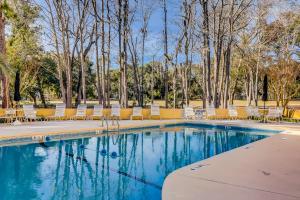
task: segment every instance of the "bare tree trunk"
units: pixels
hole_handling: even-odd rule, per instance
[[[219,82],[219,77],[221,61],[221,56],[223,47],[224,37],[224,21],[223,13],[224,5],[224,1],[222,0],[220,9],[216,15],[216,8],[214,8],[214,17],[213,21],[214,33],[213,44],[214,42],[213,48],[214,46],[214,79],[213,98],[213,102],[215,107],[219,107],[219,104],[220,94],[218,94]]]
[[[176,99],[177,94],[177,90],[176,86],[177,80],[177,67],[175,63],[175,65],[173,75],[173,106],[174,110],[176,107],[176,103],[177,97]]]
[[[141,93],[140,106],[142,106],[143,108],[144,102],[144,58],[145,46],[145,42],[147,31],[147,27],[145,27],[146,25],[145,26],[145,22],[144,20],[144,25],[142,33],[142,62],[141,77],[142,75],[141,80]]]
[[[165,88],[164,93],[165,103],[165,107],[168,108],[168,36],[167,19],[167,5],[166,0],[163,0],[164,18],[164,55],[165,59],[164,60],[164,68],[165,66],[164,73],[164,90]]]
[[[83,48],[83,34],[81,30],[80,33],[81,31],[80,36],[80,41],[81,45],[80,46],[80,52],[81,74],[81,84],[82,96],[84,104],[86,104],[86,64],[85,59],[83,53],[84,55]]]
[[[82,88],[81,86],[82,92],[82,97],[85,105],[86,103],[87,98],[86,95],[86,69],[87,69],[85,57],[86,57],[85,53],[86,49],[84,51],[84,44],[85,40],[84,36],[84,32],[87,28],[87,26],[85,22],[87,10],[89,4],[89,0],[84,0],[82,1],[83,7],[80,6],[80,3],[82,3],[78,0],[77,3],[77,7],[79,16],[79,29],[80,47],[80,57],[82,81]]]
[[[204,100],[203,105],[205,108],[207,100],[210,105],[212,96],[211,87],[211,64],[210,45],[209,26],[209,21],[208,4],[208,0],[199,0],[202,7],[203,19],[202,25],[203,33],[203,54],[202,52],[203,58],[203,74],[204,72],[203,78],[204,78],[203,82],[204,82],[203,86]]]
[[[227,108],[228,104],[229,94],[230,76],[230,67],[231,51],[231,44],[228,44],[228,46],[226,50],[225,57],[226,55],[225,60],[225,86],[224,90],[225,88],[224,95],[224,108]]]
[[[118,6],[117,4],[118,10],[117,16],[118,24],[118,39],[119,57],[120,74],[119,81],[119,103],[122,104],[123,93],[122,84],[124,70],[123,61],[122,43],[122,6],[123,0],[118,0]]]
[[[110,9],[109,0],[106,1],[107,10],[107,14],[108,28],[108,32],[107,49],[107,70],[106,75],[107,73],[106,90],[106,95],[107,106],[110,106],[110,68],[111,62],[110,58],[111,44],[111,24]]]
[[[2,96],[3,94],[2,101],[2,108],[8,108],[9,104],[9,81],[8,77],[4,72],[0,72],[2,85]],[[5,59],[6,55],[5,42],[5,18],[1,8],[0,13],[0,53],[3,59]],[[0,4],[2,4],[2,0],[0,0]]]
[[[238,83],[239,77],[240,76],[237,76],[234,81],[234,85],[230,92],[230,96],[229,98],[230,104],[232,104],[233,106],[236,91]],[[238,69],[239,71],[241,64],[242,60],[240,57],[238,67],[237,71]]]
[[[138,62],[138,54],[137,52],[138,38],[133,38],[133,33],[131,33],[130,38],[129,49],[131,56],[132,65],[133,69],[134,90],[135,96],[135,100],[138,101],[139,106],[143,106],[141,104],[141,91],[139,75]]]
[[[61,32],[62,42],[63,53],[64,59],[64,63],[66,70],[66,105],[68,108],[72,107],[72,86],[73,82],[72,77],[72,69],[70,57],[70,49],[69,22],[69,18],[65,16],[64,6],[62,2],[58,2],[60,3],[57,3],[57,12],[59,15],[59,20]]]
[[[153,105],[154,101],[154,55],[153,58],[151,68],[151,102]]]
[[[253,90],[253,73],[251,69],[249,69],[249,77],[247,82],[248,86],[248,91],[247,104],[250,105],[252,104],[253,93],[252,88]]]
[[[95,27],[95,48],[96,66],[96,77],[97,85],[98,103],[101,104],[102,104],[102,99],[103,94],[101,88],[101,84],[100,69],[99,52],[99,45],[98,38],[99,33],[98,26],[99,24],[97,18],[98,20],[97,1],[95,0],[93,0],[94,15]]]
[[[78,67],[78,81],[76,89],[77,96],[75,100],[75,104],[76,108],[80,103],[81,105],[82,95],[82,68],[80,64]]]
[[[191,12],[190,5],[187,4],[189,3],[185,0],[183,3],[184,12],[183,27],[183,38],[185,42],[184,45],[185,63],[182,70],[183,70],[182,79],[183,77],[183,85],[184,99],[183,104],[187,105],[189,104],[188,95],[188,82],[189,64],[189,48],[190,40],[188,31],[189,31],[190,26]]]
[[[101,57],[102,65],[102,84],[101,82],[102,89],[101,87],[102,92],[103,102],[102,102],[104,107],[106,107],[106,99],[104,94],[105,94],[106,85],[105,87],[106,74],[106,65],[105,48],[105,33],[104,10],[105,5],[104,4],[104,0],[101,0],[101,47],[102,59]]]
[[[203,91],[202,100],[202,105],[203,103],[202,107],[205,108],[206,108],[207,104],[206,106],[207,99],[208,101],[207,92],[207,76],[206,76],[207,74],[206,69],[207,69],[204,62],[203,61],[202,70],[202,93]],[[200,55],[203,56],[203,54]],[[201,69],[201,64],[200,67]]]
[[[8,108],[9,104],[9,84],[8,80],[9,81],[8,77],[3,74],[2,75],[2,96],[3,94],[2,103],[2,108]]]
[[[127,60],[128,56],[127,52],[128,36],[128,25],[129,7],[129,0],[124,0],[123,9],[123,51],[122,56],[123,54],[123,69],[121,72],[122,78],[122,82],[121,89],[122,87],[121,105],[126,108],[128,107],[128,101],[127,82],[127,70],[128,66]]]
[[[218,104],[222,106],[223,108],[224,106],[224,98],[225,90],[225,86],[226,82],[225,84],[226,79],[225,75],[226,63],[225,64],[226,58],[226,51],[224,51],[222,52],[223,58],[223,63],[221,64],[222,68],[221,70],[222,70],[221,78],[220,83],[221,84],[218,90],[218,93],[220,97],[219,100]]]
[[[260,62],[261,52],[261,48],[259,47],[258,59],[257,61],[255,75],[255,84],[254,88],[255,87],[254,92],[255,94],[254,93],[254,98],[255,106],[258,106],[258,78],[259,68]]]
[[[142,45],[142,62],[141,77],[141,91],[140,102],[140,106],[142,106],[143,108],[144,102],[144,59],[145,43],[145,37],[143,34]]]
[[[57,65],[58,78],[59,80],[60,88],[63,102],[66,103],[66,91],[63,79],[63,70],[61,58],[59,51],[59,46],[58,39],[55,22],[53,14],[53,12],[51,4],[49,1],[50,0],[46,0],[46,3],[49,9],[50,19],[50,26],[51,26],[54,43],[56,55]]]

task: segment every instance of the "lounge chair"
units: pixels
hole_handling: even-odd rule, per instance
[[[248,119],[251,119],[252,117],[252,107],[251,106],[247,106],[245,109],[247,114]]]
[[[143,120],[142,107],[133,107],[133,112],[131,116],[131,121],[133,118],[134,117],[141,117],[142,121]]]
[[[248,106],[246,109],[246,110],[248,117],[248,118],[253,119],[258,119],[262,117],[262,115],[259,111],[258,107]]]
[[[7,109],[5,109],[5,114],[1,116],[0,115],[0,119],[2,119],[6,122],[4,123],[12,123],[14,119],[15,117],[16,119],[16,110],[11,108]]]
[[[267,113],[266,118],[267,120],[272,119],[279,120],[279,122],[282,117],[282,115],[283,109],[281,108],[269,108],[268,111],[268,115]]]
[[[84,121],[87,117],[86,113],[87,109],[87,105],[85,104],[81,104],[77,106],[77,108],[76,115],[72,118],[75,119],[84,119]]]
[[[98,118],[102,120],[102,127],[103,125],[104,121],[103,123],[104,118],[103,109],[103,105],[94,105],[93,114],[91,115],[91,119],[93,119]]]
[[[49,116],[45,119],[49,120],[52,119],[56,120],[60,120],[64,118],[65,116],[66,104],[56,104],[56,107],[54,115],[50,116]]]
[[[238,113],[236,107],[232,105],[230,105],[228,106],[228,110],[229,118],[232,119],[237,119],[238,117]]]
[[[279,116],[279,120],[282,120],[284,115],[284,108],[282,107],[277,107],[277,111]]]
[[[159,118],[160,119],[161,119],[160,112],[160,106],[157,104],[152,104],[151,106],[150,115],[150,119],[154,116],[158,116]]]
[[[258,107],[253,107],[252,110],[252,116],[255,118],[261,118],[263,116],[259,111]]]
[[[91,114],[91,119],[97,118],[101,118],[100,119],[104,117],[103,112],[103,105],[94,105],[93,112],[92,116]]]
[[[116,119],[120,120],[121,112],[120,104],[112,104],[111,107],[111,113],[110,117],[112,121],[112,124],[114,124],[114,120],[118,120]]]
[[[188,120],[189,119],[195,119],[195,113],[192,107],[185,107],[184,110],[184,119]]]
[[[29,122],[30,120],[30,122],[33,121],[39,120],[42,118],[38,117],[37,117],[36,113],[37,113],[33,106],[34,105],[23,105],[24,119],[24,120]]]
[[[208,106],[206,109],[206,119],[215,119],[216,117],[216,112],[215,107],[211,106]]]

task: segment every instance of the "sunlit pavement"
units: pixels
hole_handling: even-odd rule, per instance
[[[98,120],[68,120],[66,121],[51,121],[39,122],[23,123],[20,125],[15,126],[11,125],[0,124],[0,139],[3,139],[19,137],[41,134],[42,135],[52,134],[67,133],[88,131],[99,130],[116,127],[117,123],[115,121],[114,126],[111,120],[104,123],[102,127],[102,121]],[[119,122],[120,128],[153,125],[173,123],[179,122],[182,120],[120,120]]]
[[[300,199],[300,123],[269,123],[265,124],[249,121],[214,121],[210,123],[233,125],[241,125],[245,127],[270,129],[275,130],[281,130],[282,132],[274,135],[263,140],[256,142],[193,164],[177,170],[169,175],[164,182],[163,191],[163,200],[191,200],[198,199],[221,200],[229,199],[234,200],[285,200]]]

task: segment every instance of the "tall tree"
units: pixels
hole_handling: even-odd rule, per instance
[[[208,4],[208,0],[199,0],[202,7],[202,27],[203,47],[201,53],[203,61],[203,90],[203,105],[205,108],[207,100],[210,105],[211,101],[211,97],[212,95],[211,88],[211,64],[210,41],[209,20]]]
[[[4,15],[11,16],[11,10],[8,5],[6,1],[7,0],[0,0],[0,56],[2,60],[2,64],[6,63],[6,51],[5,44],[6,46],[5,39],[5,21],[6,16]],[[0,69],[0,77],[2,85],[2,108],[7,108],[9,105],[9,78],[5,70],[3,70],[4,68],[3,64],[2,67]]]
[[[168,51],[168,18],[167,11],[168,13],[167,4],[167,0],[163,0],[163,5],[164,19],[163,17],[164,25],[163,37],[164,45],[164,93],[165,103],[165,107],[168,108],[169,99],[168,94],[168,79],[169,81],[168,74],[168,62],[169,58]]]

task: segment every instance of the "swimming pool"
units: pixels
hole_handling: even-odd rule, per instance
[[[161,190],[165,177],[176,169],[221,153],[267,137],[271,133],[266,131],[229,127],[223,127],[202,125],[172,125],[162,129],[129,130],[125,133],[116,135],[106,134],[95,137],[56,141],[43,143],[14,146],[0,147],[0,200],[38,199],[55,200],[61,199],[80,200],[98,199],[105,200],[152,200],[161,199]]]

